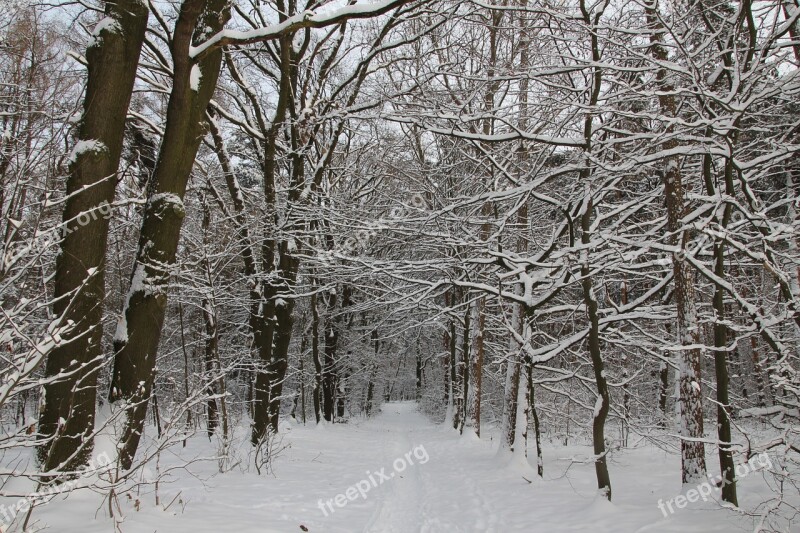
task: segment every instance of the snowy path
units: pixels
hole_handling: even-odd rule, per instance
[[[545,448],[545,481],[537,478],[534,470],[499,458],[490,432],[484,428],[484,439],[462,436],[426,419],[412,403],[389,403],[376,418],[323,427],[292,425],[283,430],[282,449],[274,463],[272,475],[236,470],[216,475],[214,461],[193,464],[194,477],[179,469],[172,484],[164,480],[159,487],[160,508],[156,504],[151,485],[136,497],[120,501],[125,513],[124,533],[181,533],[186,532],[287,533],[305,531],[315,533],[440,533],[575,532],[589,530],[600,532],[678,532],[753,531],[750,523],[710,502],[685,509],[665,520],[657,506],[659,498],[669,499],[680,493],[677,457],[651,448],[629,450],[612,458],[611,467],[614,505],[596,497],[592,464],[570,464],[570,458],[586,457],[590,448],[583,446]],[[77,493],[66,502],[54,502],[43,508],[39,516],[55,530],[67,533],[112,531],[101,509],[94,524],[76,523],[67,516],[94,516],[100,505],[96,495]],[[162,467],[172,462],[178,464],[188,456],[211,457],[215,449],[203,437],[195,437],[186,449],[175,449],[182,457],[165,454]],[[238,453],[246,464],[248,445],[243,444]]]

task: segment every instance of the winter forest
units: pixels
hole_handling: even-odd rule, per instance
[[[445,533],[452,532],[787,532],[800,530],[800,8],[794,0],[0,0],[0,531]]]

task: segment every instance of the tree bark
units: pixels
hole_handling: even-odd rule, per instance
[[[608,470],[604,433],[605,424],[610,405],[610,397],[600,347],[598,305],[594,290],[589,259],[589,249],[591,242],[591,222],[593,206],[591,197],[587,191],[587,198],[585,202],[585,210],[581,218],[581,226],[582,230],[581,241],[583,245],[581,270],[583,294],[590,325],[588,340],[588,347],[594,373],[597,391],[597,396],[593,416],[592,434],[595,459],[595,465],[598,488],[603,495],[610,501],[612,496],[610,478]]]
[[[174,265],[182,223],[185,215],[183,199],[196,154],[204,133],[205,112],[216,86],[223,54],[218,49],[209,53],[196,63],[189,57],[190,45],[200,43],[209,32],[213,34],[222,29],[230,15],[227,0],[185,0],[181,6],[171,45],[174,66],[173,85],[168,104],[165,128],[157,165],[148,189],[148,195],[130,287],[114,341],[115,356],[110,395],[111,402],[124,402],[124,407],[130,410],[121,440],[120,464],[127,471],[132,465],[144,425],[148,399],[152,391],[156,357],[166,309],[169,281]],[[199,75],[200,80],[194,88],[191,80]]]
[[[319,348],[319,312],[316,292],[312,292],[310,304],[312,312],[312,356],[315,372],[315,376],[313,394],[313,400],[316,422],[319,423],[323,416],[322,396],[323,390],[323,369],[322,360]]]
[[[56,264],[54,313],[63,323],[74,322],[74,327],[64,336],[64,341],[49,354],[46,364],[43,408],[39,420],[39,432],[45,440],[37,452],[42,469],[72,471],[87,463],[92,451],[90,436],[94,428],[97,374],[102,362],[102,325],[105,291],[105,259],[109,224],[125,128],[125,120],[130,101],[149,11],[146,5],[137,0],[120,0],[105,3],[105,17],[113,22],[104,25],[86,51],[88,74],[83,113],[67,185],[67,198],[63,215],[65,234]],[[67,378],[48,380],[66,372]]]
[[[664,157],[664,182],[667,216],[667,229],[670,243],[679,250],[673,253],[674,296],[677,309],[677,343],[683,348],[679,368],[679,388],[681,423],[682,480],[684,484],[701,482],[707,477],[703,441],[703,414],[701,384],[701,342],[697,321],[694,279],[693,274],[685,259],[685,236],[681,220],[685,212],[684,192],[679,157],[673,153]],[[648,26],[650,30],[651,53],[656,62],[668,62],[668,54],[661,33],[667,30],[661,24],[655,3],[647,5],[645,9]],[[669,80],[665,67],[659,67],[656,72],[656,81],[659,91],[658,99],[664,120],[669,120],[677,116],[677,102],[674,94],[675,88]],[[666,138],[661,148],[668,153],[678,147],[673,125],[668,125],[663,133]]]

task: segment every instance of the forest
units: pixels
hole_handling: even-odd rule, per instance
[[[0,0],[0,531],[479,532],[532,531],[798,531],[800,513],[800,4],[791,0]]]

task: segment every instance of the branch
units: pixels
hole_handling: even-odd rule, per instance
[[[277,24],[253,30],[242,31],[227,29],[219,32],[200,45],[191,47],[189,57],[196,61],[212,51],[228,45],[243,45],[271,41],[306,28],[321,28],[342,23],[352,19],[372,18],[386,13],[411,1],[409,0],[384,0],[373,4],[362,4],[350,5],[324,13],[319,13],[313,10],[307,10],[297,14]]]

